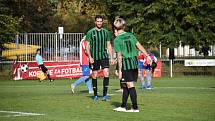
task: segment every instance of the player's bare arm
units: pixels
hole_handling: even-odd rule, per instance
[[[90,63],[94,63],[94,60],[91,55],[90,50],[90,46],[88,41],[86,44],[86,52],[89,58]]]
[[[108,46],[107,47],[109,52],[111,65],[115,64],[114,63],[112,50],[112,46],[109,40],[107,43]]]
[[[118,78],[121,79],[122,77],[122,70],[121,72],[122,68],[122,56],[121,52],[119,52],[117,53],[118,67]]]
[[[136,45],[138,49],[142,52],[144,52],[142,53],[146,56],[144,57],[147,57],[147,60],[151,65],[152,61],[150,57],[149,57],[146,51],[142,45],[138,42],[137,41]]]

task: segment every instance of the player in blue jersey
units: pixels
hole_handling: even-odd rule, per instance
[[[43,60],[41,54],[41,49],[37,49],[36,52],[36,57],[35,58],[37,63],[39,67],[45,75],[47,75],[48,78],[50,82],[55,81],[52,79],[51,78],[47,68],[45,66],[43,62]],[[40,80],[40,82],[41,82],[41,81]]]

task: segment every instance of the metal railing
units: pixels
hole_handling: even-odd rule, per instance
[[[215,66],[185,66],[184,63],[185,60],[183,59],[176,59],[172,61],[172,75],[173,77],[182,76],[215,76]],[[161,60],[162,62],[162,68],[161,66],[162,77],[171,77],[171,67],[170,60],[168,59],[163,59]]]
[[[5,45],[7,49],[2,51],[2,56],[4,60],[8,60],[29,61],[35,61],[34,56],[35,58],[35,55],[36,49],[41,48],[42,55],[45,59],[47,61],[78,61],[79,59],[79,44],[84,34],[82,33],[66,33],[62,34],[56,33],[21,33],[23,34],[13,35],[15,39],[10,41],[10,43],[6,43]]]

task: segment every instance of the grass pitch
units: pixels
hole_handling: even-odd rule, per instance
[[[121,100],[121,93],[114,92],[119,88],[118,78],[110,78],[110,85],[108,93],[111,95],[110,101],[106,102],[101,101],[93,102],[91,93],[89,95],[85,83],[76,88],[76,93],[72,94],[70,90],[70,84],[76,80],[57,80],[51,83],[47,81],[42,83],[34,80],[15,81],[9,80],[0,80],[0,121],[130,121],[182,121],[215,121],[215,77],[190,77],[170,78],[155,78],[152,82],[154,88],[149,91],[140,89],[140,82],[137,82],[136,87],[138,95],[138,101],[140,112],[138,113],[126,113],[114,112],[113,110],[116,106],[120,106]],[[102,95],[102,80],[99,78],[98,83],[99,95]],[[42,115],[25,115],[25,113],[44,114]],[[128,105],[130,108],[131,102],[129,97]],[[12,112],[6,112],[4,111],[14,111]],[[16,112],[22,112],[20,113],[14,113]]]

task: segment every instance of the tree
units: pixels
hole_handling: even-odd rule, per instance
[[[19,32],[28,32],[32,33],[45,32],[56,32],[58,24],[58,17],[57,19],[54,15],[56,12],[58,1],[54,0],[10,0],[6,1],[7,5],[11,12],[11,15],[15,17],[22,17],[23,19],[23,21],[19,30]]]
[[[161,42],[163,46],[169,47],[173,48],[178,46],[180,42],[184,45],[190,45],[197,50],[208,48],[208,46],[215,43],[214,37],[215,37],[215,3],[211,0],[204,1],[204,0],[152,0],[100,0],[100,3],[96,5],[104,5],[105,15],[109,18],[107,19],[113,23],[114,17],[118,16],[122,16],[126,21],[127,26],[127,30],[133,32],[137,36],[139,41],[145,46],[157,46]],[[95,1],[98,2],[98,0],[91,0],[90,2],[94,3]]]
[[[18,33],[19,24],[20,24],[22,20],[21,16],[20,18],[18,17],[14,17],[10,15],[10,13],[9,9],[6,5],[5,1],[1,0],[0,3],[0,27],[1,25],[0,32],[0,53],[2,49],[5,49],[3,45],[5,43],[11,41],[14,36],[10,36]]]

